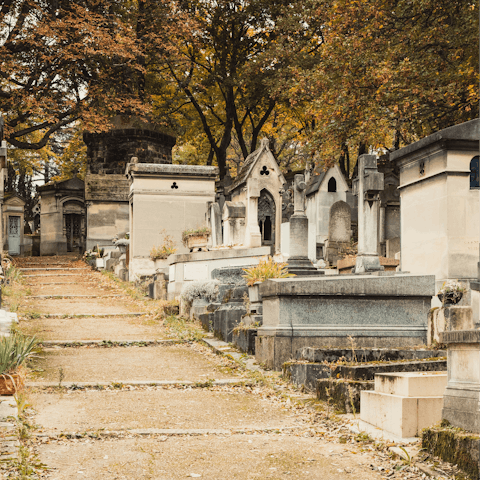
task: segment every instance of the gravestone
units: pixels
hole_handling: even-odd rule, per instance
[[[209,202],[207,212],[207,224],[211,230],[211,246],[216,247],[222,244],[222,217],[220,208],[219,203],[215,202]]]
[[[294,191],[294,213],[290,219],[290,256],[288,260],[288,272],[300,276],[309,275],[319,275],[321,274],[308,258],[308,219],[305,212],[306,185],[303,174],[295,174],[293,187]]]
[[[326,252],[326,261],[335,266],[339,257],[339,251],[343,248],[347,247],[350,243],[351,235],[351,208],[345,201],[339,201],[332,205],[330,210],[329,227],[329,234]]]

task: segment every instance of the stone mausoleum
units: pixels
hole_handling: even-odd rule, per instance
[[[479,150],[480,120],[476,119],[465,123],[447,128],[390,154],[390,159],[396,162],[400,172],[401,226],[401,269],[416,274],[426,274],[435,275],[437,291],[445,280],[452,279],[463,281],[468,286],[471,280],[477,280],[478,249],[480,225],[479,216],[478,157]],[[470,301],[468,293],[462,302],[467,305]]]
[[[84,181],[75,175],[73,178],[59,182],[50,182],[42,186],[38,187],[40,211],[40,255],[52,255],[70,252],[82,253],[85,249],[86,225],[84,190]]]
[[[154,127],[136,118],[117,117],[113,120],[114,128],[106,133],[84,133],[84,140],[87,146],[87,171],[85,179],[85,196],[87,211],[87,231],[86,248],[90,249],[96,245],[105,246],[111,246],[113,237],[123,238],[129,230],[129,183],[125,175],[126,166],[135,158],[135,163],[162,164],[172,164],[172,148],[175,144],[175,138],[155,130]]]

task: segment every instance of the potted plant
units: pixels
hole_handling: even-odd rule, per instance
[[[445,281],[436,296],[441,300],[443,306],[448,306],[455,305],[460,302],[463,296],[464,289],[458,281],[454,280]]]
[[[295,275],[288,272],[286,263],[276,263],[271,256],[261,259],[259,264],[243,270],[246,274],[242,276],[246,279],[249,295],[249,299],[251,303],[251,311],[255,313],[260,311],[262,300],[259,287],[262,282],[270,278],[287,278]]]
[[[211,233],[211,229],[207,227],[201,227],[201,228],[185,230],[182,234],[182,241],[184,245],[192,251],[201,251],[206,249],[208,242],[208,237]]]
[[[35,352],[35,348],[39,341],[34,337],[27,337],[20,334],[14,333],[9,336],[0,337],[0,395],[13,395],[23,387],[24,383],[24,377],[22,368],[28,358],[32,356]]]

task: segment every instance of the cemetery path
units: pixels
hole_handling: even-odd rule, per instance
[[[33,408],[26,411],[26,419],[35,426],[27,443],[32,454],[23,458],[38,473],[36,478],[67,479],[162,479],[198,478],[213,479],[381,479],[392,471],[389,459],[380,460],[371,444],[357,443],[353,434],[341,427],[334,427],[313,409],[294,400],[308,398],[280,382],[278,388],[273,384],[279,378],[273,373],[260,382],[230,359],[216,355],[210,349],[195,341],[195,328],[187,336],[173,319],[171,325],[158,314],[161,303],[126,294],[127,286],[90,269],[76,259],[69,257],[23,258],[20,266],[43,269],[30,276],[34,270],[25,270],[25,279],[30,289],[28,297],[19,304],[20,331],[38,335],[44,345],[43,357],[35,361],[27,382],[27,397]],[[71,295],[90,295],[72,299]],[[62,268],[54,272],[45,268]]]

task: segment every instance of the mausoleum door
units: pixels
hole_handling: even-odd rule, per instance
[[[258,221],[261,234],[262,246],[271,246],[275,244],[275,227],[276,211],[275,202],[272,196],[268,191],[264,189],[260,193],[258,204]]]
[[[72,252],[78,250],[82,245],[81,227],[82,215],[78,214],[66,214],[65,217],[65,223],[67,243],[67,252]]]
[[[20,231],[21,226],[20,223],[20,216],[8,216],[8,251],[10,255],[20,255],[21,232]]]

